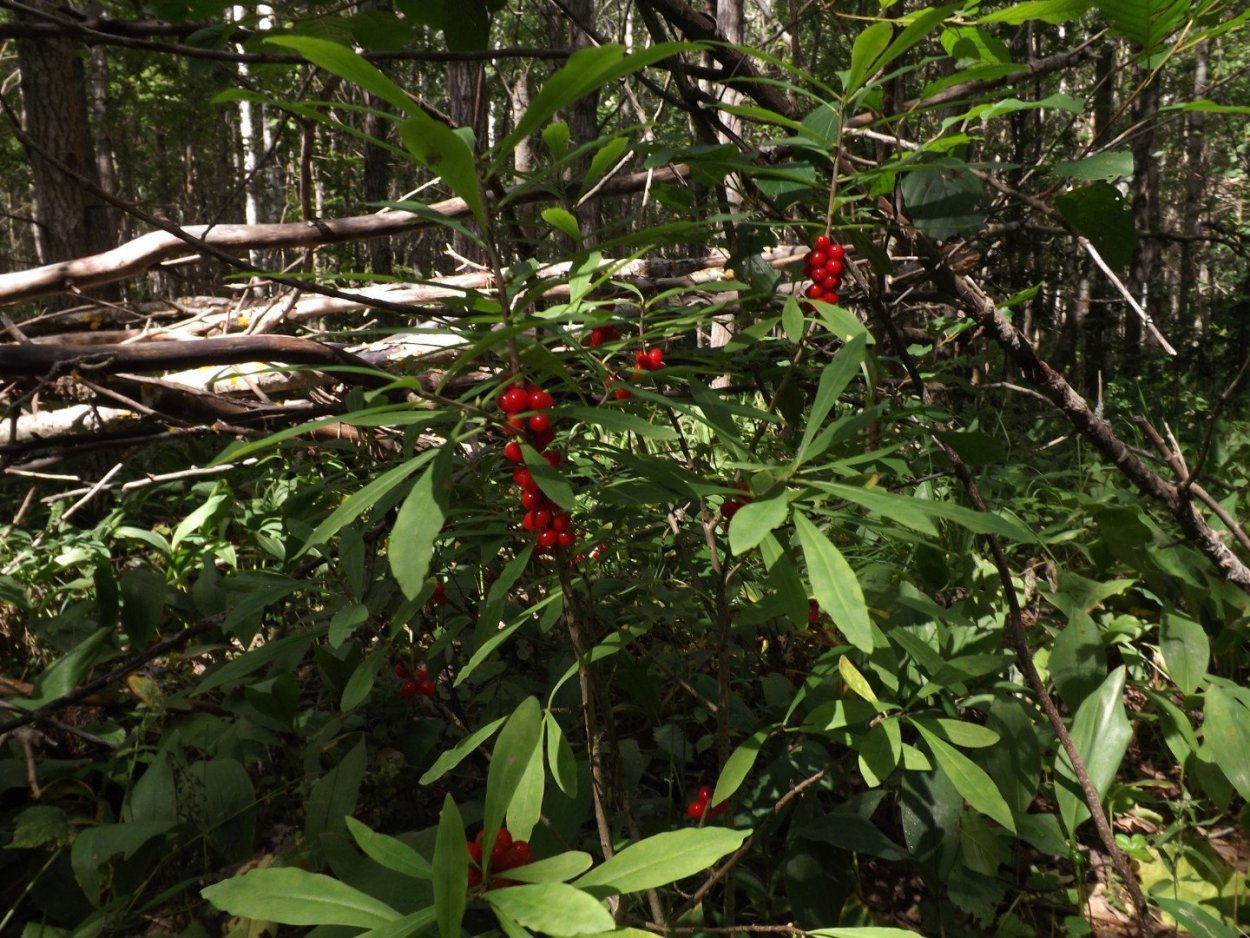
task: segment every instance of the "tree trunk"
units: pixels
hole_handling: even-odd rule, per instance
[[[1204,177],[1206,160],[1205,151],[1206,116],[1201,110],[1187,114],[1186,133],[1186,198],[1182,228],[1185,234],[1192,237],[1199,235],[1199,223],[1204,207],[1203,195],[1207,181]],[[1206,326],[1202,312],[1202,304],[1195,304],[1193,300],[1199,278],[1198,259],[1201,253],[1193,241],[1183,241],[1181,247],[1181,257],[1179,266],[1178,313],[1188,320],[1187,327],[1192,328],[1196,337],[1201,336]],[[1208,64],[1209,44],[1205,40],[1195,47],[1195,66],[1193,86],[1193,100],[1200,100],[1207,95],[1209,76]]]
[[[1082,351],[1082,386],[1087,396],[1100,387],[1107,364],[1107,334],[1110,324],[1110,308],[1105,300],[1104,279],[1098,274],[1091,290],[1086,294],[1082,303],[1085,313],[1079,336]],[[1110,132],[1110,125],[1114,107],[1115,45],[1110,45],[1100,53],[1095,63],[1096,87],[1093,99],[1093,115],[1094,123],[1093,146],[1100,146]],[[1091,262],[1083,258],[1081,262],[1089,269]]]
[[[1135,227],[1139,236],[1135,248],[1126,287],[1152,319],[1159,319],[1162,311],[1157,298],[1158,291],[1151,290],[1157,267],[1158,241],[1151,235],[1159,229],[1159,163],[1154,154],[1157,143],[1156,116],[1160,99],[1160,83],[1154,79],[1142,89],[1133,106],[1133,121],[1142,127],[1133,146],[1132,209]],[[1140,360],[1142,337],[1142,321],[1132,310],[1126,310],[1124,355],[1121,365],[1126,374],[1137,374]]]
[[[71,41],[42,38],[17,41],[25,130],[34,143],[28,154],[32,171],[34,190],[34,237],[38,259],[45,264],[98,253],[112,246],[107,204],[73,177],[52,164],[45,153],[62,162],[70,170],[99,186],[100,176],[90,132],[84,67]],[[31,5],[48,11],[54,7],[46,0],[31,0]]]
[[[448,113],[456,125],[471,128],[475,137],[477,150],[481,150],[486,139],[488,112],[485,97],[485,73],[481,61],[451,61],[447,66]],[[486,262],[486,253],[473,242],[456,232],[453,236],[453,250],[459,255],[475,263],[482,264]]]
[[[599,94],[598,89],[573,104],[569,109],[567,117],[570,130],[570,146],[575,147],[597,138],[599,134],[598,117]],[[569,27],[568,46],[572,51],[592,45],[590,34],[595,28],[595,0],[569,0],[568,7],[571,14]],[[584,202],[576,211],[584,246],[591,247],[599,241],[602,224],[601,201],[595,197]],[[589,168],[591,155],[579,159],[573,171],[575,178],[584,177]]]

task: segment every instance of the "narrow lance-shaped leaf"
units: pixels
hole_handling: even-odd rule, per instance
[[[444,523],[448,504],[452,449],[450,443],[440,448],[430,467],[418,479],[398,512],[388,543],[388,557],[392,571],[405,596],[410,600],[416,598],[423,588],[433,554],[435,541]]]
[[[454,799],[449,793],[445,798],[438,826],[433,864],[433,886],[436,921],[441,938],[459,938],[466,904],[466,894],[469,860],[463,823]]]
[[[849,564],[829,539],[803,514],[795,512],[796,529],[808,568],[808,574],[818,603],[832,618],[835,624],[852,644],[862,651],[871,652],[874,643],[867,608],[859,582]]]
[[[362,928],[383,926],[400,918],[399,913],[387,905],[331,877],[295,868],[265,868],[206,887],[201,894],[218,909],[235,916],[290,925],[335,925]],[[461,896],[465,892],[461,882]]]
[[[912,723],[920,732],[936,759],[956,790],[974,809],[991,818],[1012,832],[1016,830],[1014,818],[1009,806],[988,774],[966,756],[936,735],[921,723]]]
[[[499,829],[509,806],[523,779],[536,749],[541,746],[542,730],[542,708],[535,697],[527,697],[514,711],[502,729],[495,745],[487,778],[482,846],[483,858],[489,857]]]

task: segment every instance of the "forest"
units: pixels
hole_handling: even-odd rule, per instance
[[[1250,11],[1242,0],[317,0],[247,5],[209,0],[0,0],[0,937],[670,938],[825,938],[1250,935]]]

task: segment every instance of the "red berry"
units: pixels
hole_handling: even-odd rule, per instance
[[[532,850],[526,841],[514,841],[510,848],[506,859],[507,865],[500,868],[507,869],[512,869],[527,865],[533,862]]]
[[[815,300],[821,300],[824,296],[824,292],[821,287],[815,284],[813,284],[805,290],[805,296],[810,299]]]
[[[427,677],[417,680],[417,692],[423,696],[432,697],[436,692],[436,685]]]
[[[536,434],[540,434],[548,432],[550,428],[550,419],[548,415],[541,413],[530,417],[528,420],[528,426],[531,431]]]
[[[635,360],[636,366],[640,369],[647,370],[648,366],[648,354],[646,350],[638,350],[635,354]]]
[[[480,866],[482,859],[482,851],[480,842],[474,841],[466,841],[466,847],[473,863]]]
[[[836,276],[840,277],[844,269],[843,261],[839,259],[829,258],[821,269],[824,276]]]
[[[492,852],[492,861],[494,851],[499,849],[501,845],[505,849],[511,846],[513,842],[512,836],[506,827],[501,827],[498,832]]]
[[[697,788],[697,797],[699,801],[706,803],[710,800],[713,794],[713,788],[710,786],[704,785]]]
[[[606,340],[605,331],[603,328],[596,328],[591,330],[589,344],[593,347],[597,347],[602,344]]]
[[[482,881],[482,873],[477,869],[473,867],[469,867],[467,874],[468,888],[475,888],[481,885]]]
[[[521,463],[523,460],[523,452],[519,443],[515,441],[511,441],[504,446],[503,453],[504,457],[508,460],[514,463]]]
[[[815,238],[812,245],[815,250],[822,251],[828,251],[832,244],[831,240],[827,234],[821,234]]]
[[[824,298],[824,301],[830,304],[838,305],[840,298],[836,292],[827,292]]]
[[[538,531],[543,531],[549,528],[552,520],[552,512],[548,509],[544,508],[534,512],[533,530]]]
[[[525,410],[529,405],[529,395],[523,388],[513,386],[503,393],[500,397],[498,402],[501,410],[509,414],[515,414]]]
[[[448,600],[446,593],[444,582],[438,581],[435,586],[430,600],[437,606],[442,606],[447,604]]]
[[[405,698],[411,698],[420,692],[420,683],[414,680],[408,680],[403,683],[399,690],[400,695]]]
[[[845,255],[845,251],[842,245],[833,242],[828,250],[829,257],[833,260],[842,261]]]
[[[663,367],[664,361],[664,354],[662,348],[654,347],[647,352],[648,368],[653,371],[659,370]]]
[[[736,499],[729,499],[722,503],[721,510],[722,517],[727,520],[732,519],[737,512],[743,506],[742,502]]]
[[[704,802],[698,801],[689,803],[686,810],[688,817],[695,820],[699,819],[703,816],[706,806]]]
[[[537,487],[532,475],[527,468],[519,468],[514,470],[513,479],[514,483],[524,490],[531,490]]]
[[[561,454],[557,451],[543,453],[544,460],[553,468],[558,468],[562,459]]]
[[[826,276],[820,278],[816,283],[828,294],[835,293],[840,285],[840,277],[832,276]]]
[[[570,529],[571,521],[570,516],[565,512],[559,512],[553,517],[551,527],[559,533],[565,532]]]
[[[571,532],[565,531],[557,533],[556,541],[559,547],[567,549],[573,547],[575,543],[575,537]]]
[[[532,531],[536,530],[536,511],[527,511],[523,517],[522,524],[523,529],[527,531]]]
[[[550,529],[545,529],[539,533],[537,541],[539,547],[544,550],[549,549],[556,545],[558,538],[558,533]]]
[[[632,397],[632,393],[629,389],[622,387],[618,387],[614,393],[616,400],[621,401],[627,400]]]
[[[394,667],[394,673],[397,678],[406,679],[411,677],[411,673],[407,666],[402,663],[397,663]]]
[[[542,430],[533,432],[531,441],[535,448],[541,452],[554,440],[555,433],[549,426]]]
[[[522,507],[528,511],[533,511],[541,507],[545,502],[544,496],[540,492],[530,489],[524,490],[520,499]]]
[[[708,813],[708,818],[715,818],[725,813],[727,809],[727,802],[723,802],[713,807],[712,807]]]
[[[806,265],[809,270],[815,270],[821,268],[828,259],[826,254],[819,250],[814,250],[807,254],[805,260]]]
[[[808,621],[811,626],[819,622],[820,616],[820,608],[816,600],[812,599],[809,603]]]
[[[551,394],[539,388],[532,388],[528,394],[528,403],[529,409],[536,410],[544,410],[553,406],[554,401]]]

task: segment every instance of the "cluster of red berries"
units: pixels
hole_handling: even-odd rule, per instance
[[[703,818],[705,814],[709,819],[717,817],[727,811],[727,803],[723,802],[715,806],[709,806],[713,791],[710,786],[704,785],[697,790],[695,799],[687,805],[686,812],[689,818],[696,820]]]
[[[394,674],[402,682],[399,688],[399,695],[407,699],[417,695],[431,697],[436,693],[436,687],[428,673],[428,666],[423,662],[416,665],[415,669],[410,670],[403,662],[395,664]]]
[[[808,622],[809,625],[815,625],[820,621],[821,615],[821,611],[818,602],[814,599],[809,599]]]
[[[841,245],[831,240],[828,235],[822,234],[814,239],[811,250],[805,257],[806,273],[811,282],[803,294],[808,298],[835,304],[839,302],[838,290],[843,272],[845,251]]]
[[[504,871],[527,865],[534,861],[529,844],[522,840],[514,840],[506,828],[501,827],[491,851],[489,868],[491,875],[490,886],[496,888],[517,885],[516,881],[503,878],[496,878],[495,874]],[[483,883],[482,863],[483,859],[482,843],[484,831],[479,831],[474,840],[465,843],[472,862],[468,872],[468,888],[476,888]]]
[[[502,392],[498,400],[499,408],[508,416],[506,432],[510,435],[524,432],[535,449],[542,453],[553,440],[555,433],[551,426],[550,416],[546,412],[555,402],[550,394],[537,386],[523,387],[515,385]],[[523,463],[523,452],[519,441],[513,440],[504,446],[504,457],[514,463]],[[519,415],[526,411],[535,411],[528,419]],[[558,454],[552,454],[556,460],[547,459],[549,463],[558,464]]]
[[[609,341],[619,340],[622,337],[619,328],[610,324],[605,326],[596,327],[592,329],[589,335],[589,345],[592,347],[597,347]]]
[[[524,530],[534,533],[539,549],[545,551],[558,547],[567,549],[576,546],[576,537],[571,528],[570,516],[544,494],[530,470],[519,464],[513,474],[513,481],[521,489],[522,525]],[[553,397],[542,388],[513,386],[502,393],[497,403],[508,417],[507,426],[510,433],[526,433],[530,442],[553,469],[560,465],[561,459],[559,452],[555,450],[544,452],[555,436],[547,410],[553,405]],[[513,439],[504,446],[504,455],[511,463],[522,463],[524,458],[520,443]],[[527,410],[536,412],[527,418],[519,416]]]
[[[445,606],[449,601],[447,596],[444,582],[440,580],[436,584],[429,601],[436,606]]]
[[[664,363],[664,354],[662,348],[656,346],[649,349],[640,349],[635,354],[635,377],[640,377],[643,371],[657,371],[662,370]]]

